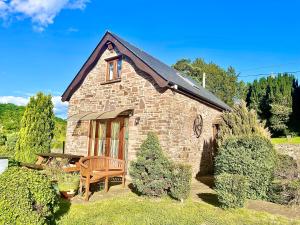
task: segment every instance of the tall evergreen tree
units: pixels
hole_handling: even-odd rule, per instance
[[[279,74],[276,76],[270,76],[266,78],[262,78],[253,82],[250,86],[248,93],[247,103],[248,107],[257,111],[260,119],[266,120],[268,126],[274,134],[286,133],[287,129],[287,126],[289,122],[290,114],[292,112],[293,98],[293,93],[295,88],[293,86],[295,79],[293,75],[287,74]]]
[[[29,102],[26,108],[23,116],[21,122],[21,128],[19,133],[19,137],[18,141],[16,145],[16,159],[20,161],[32,163],[36,160],[36,154],[50,152],[50,146],[52,139],[54,135],[54,121],[53,104],[51,99],[51,95],[45,95],[39,91],[35,97],[31,97]]]

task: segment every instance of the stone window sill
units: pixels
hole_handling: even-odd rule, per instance
[[[101,83],[101,85],[111,84],[114,83],[121,82],[121,81],[120,77],[119,79],[117,79],[106,81]]]

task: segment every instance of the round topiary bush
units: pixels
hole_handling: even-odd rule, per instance
[[[54,214],[58,209],[58,202],[56,194],[49,180],[43,175],[33,170],[13,166],[0,175],[0,224],[48,224],[54,219]]]
[[[248,179],[250,186],[249,191],[248,189],[247,197],[253,199],[266,199],[268,190],[272,181],[273,176],[277,158],[277,155],[269,139],[259,136],[247,136],[243,137],[231,137],[225,140],[220,147],[217,155],[215,159],[215,172],[217,176],[225,172],[226,173],[244,175]]]

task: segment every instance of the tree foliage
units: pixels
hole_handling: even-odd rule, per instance
[[[51,95],[45,95],[42,93],[38,93],[35,97],[31,97],[29,102],[25,109],[25,111],[21,121],[21,126],[19,134],[19,138],[16,145],[16,159],[20,161],[28,162],[33,163],[36,159],[36,154],[50,152],[51,144],[54,134],[54,128],[55,124],[54,121],[53,104],[51,99]]]
[[[240,101],[242,102],[236,104],[232,107],[232,111],[224,111],[221,117],[220,129],[218,133],[218,143],[222,143],[226,138],[234,136],[244,136],[259,135],[267,138],[270,136],[268,130],[264,128],[264,124],[258,120],[256,112],[253,110],[248,110],[244,101]]]
[[[230,106],[234,104],[234,99],[245,95],[245,84],[238,82],[238,77],[234,68],[230,67],[226,70],[225,70],[216,64],[211,62],[207,64],[202,58],[198,58],[193,61],[186,59],[182,59],[176,62],[173,66],[173,68],[179,71],[183,74],[192,78],[200,84],[202,85],[202,81],[203,73],[206,72],[206,88]]]
[[[12,104],[0,104],[0,134],[5,142],[0,142],[0,155],[11,156],[15,156],[15,148],[18,137],[21,124],[21,120],[23,115],[25,111],[25,106],[19,106]],[[54,137],[51,144],[51,148],[62,148],[62,144],[65,140],[66,132],[66,120],[60,119],[62,118],[55,117],[55,124]]]
[[[294,76],[289,74],[279,74],[276,76],[270,76],[266,78],[262,78],[253,82],[249,87],[247,98],[247,105],[252,109],[256,110],[260,118],[266,121],[267,126],[271,128],[272,133],[276,135],[285,134],[288,127],[291,114],[293,109],[295,109],[295,104],[296,90],[298,89],[298,85],[296,81]]]

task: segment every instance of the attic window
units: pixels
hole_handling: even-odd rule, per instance
[[[106,80],[107,81],[119,80],[121,77],[122,62],[122,58],[121,56],[117,56],[112,58],[106,59],[107,63],[107,67]]]

